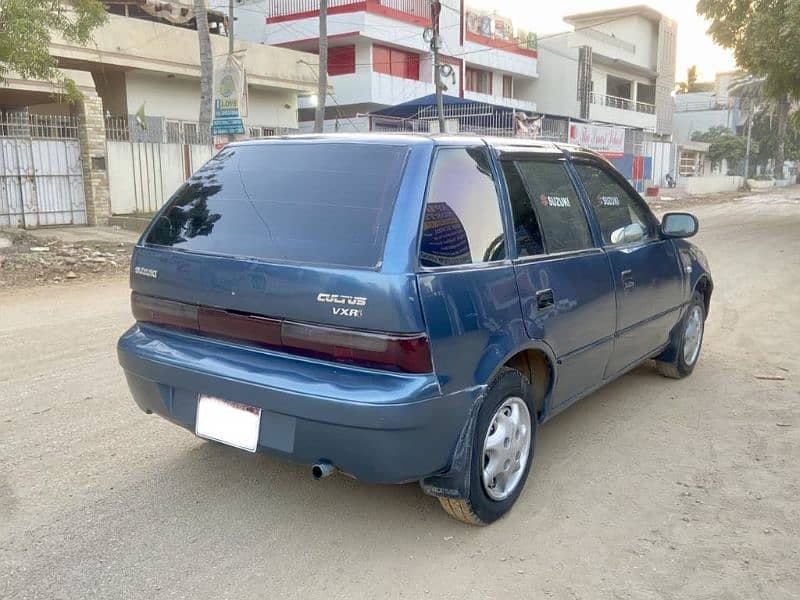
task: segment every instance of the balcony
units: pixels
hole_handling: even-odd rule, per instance
[[[331,95],[334,99],[328,98],[327,106],[342,106],[367,104],[385,106],[391,106],[434,93],[435,89],[433,83],[420,81],[369,71],[360,71],[356,73],[331,77],[329,81],[333,88]],[[316,105],[311,97],[301,97],[298,101],[298,109],[313,109]]]
[[[380,15],[424,26],[430,25],[430,4],[428,0],[329,0],[328,14],[340,14],[354,12],[366,12]],[[319,0],[272,0],[268,6],[267,23],[273,23],[315,17],[319,15]]]
[[[591,103],[628,111],[632,111],[654,115],[656,109],[655,105],[641,102],[637,102],[630,99],[591,92]]]
[[[592,104],[590,118],[594,120],[651,130],[656,128],[656,106],[652,104],[637,102],[630,99],[592,92],[591,97]]]

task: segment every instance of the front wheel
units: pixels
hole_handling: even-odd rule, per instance
[[[473,525],[486,525],[498,519],[511,509],[522,491],[532,463],[538,425],[529,381],[519,372],[512,369],[504,369],[490,384],[476,422],[471,461],[468,477],[468,493],[466,498],[439,498],[443,508],[454,518]]]
[[[705,318],[705,303],[701,294],[696,291],[693,295],[673,343],[675,347],[668,349],[669,354],[674,358],[667,361],[656,359],[656,365],[660,373],[667,377],[678,379],[684,378],[691,375],[698,361],[703,341]]]

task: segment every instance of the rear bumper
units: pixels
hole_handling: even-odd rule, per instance
[[[198,393],[207,394],[262,408],[258,451],[280,455],[307,465],[324,459],[361,480],[377,483],[400,483],[420,479],[447,469],[460,433],[467,422],[475,394],[469,391],[442,397],[434,375],[408,375],[356,368],[280,354],[138,324],[123,335],[118,344],[118,356],[134,399],[142,410],[162,416],[194,432]]]

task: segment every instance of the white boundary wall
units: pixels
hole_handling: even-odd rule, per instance
[[[107,162],[112,214],[148,213],[157,211],[183,183],[191,175],[213,156],[213,148],[209,146],[189,144],[116,141],[107,141]]]
[[[705,177],[685,177],[680,179],[679,183],[679,187],[685,190],[689,195],[698,195],[722,192],[732,192],[737,191],[743,186],[743,178],[739,176],[709,176]]]

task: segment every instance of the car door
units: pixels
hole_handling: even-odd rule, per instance
[[[680,261],[672,240],[661,238],[658,223],[643,200],[620,174],[599,160],[576,160],[573,164],[585,190],[602,239],[603,247],[609,259],[613,275],[617,302],[617,323],[614,350],[605,375],[610,377],[658,351],[668,342],[670,331],[678,320],[684,293],[684,279]]]
[[[608,260],[604,252],[597,246],[590,230],[585,208],[567,169],[564,155],[558,152],[548,155],[500,154],[500,162],[505,179],[515,232],[515,257],[513,261],[519,291],[523,317],[530,338],[544,340],[552,349],[558,361],[556,382],[551,399],[551,407],[562,405],[601,382],[612,350],[615,327],[615,296]]]
[[[494,369],[493,362],[480,363],[485,356],[495,352],[498,361],[508,349],[501,344],[509,327],[520,322],[520,309],[514,271],[506,251],[506,237],[497,180],[486,145],[465,147],[442,145],[436,149],[429,178],[419,244],[418,289],[428,330],[432,355],[442,392],[447,396],[485,383],[486,369]]]

